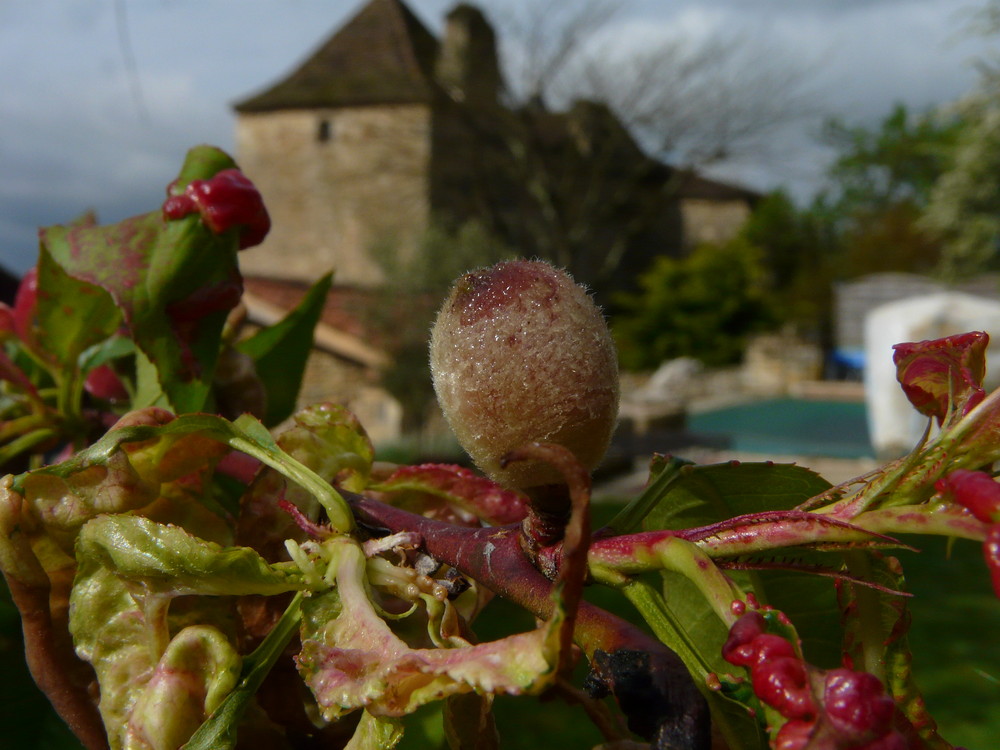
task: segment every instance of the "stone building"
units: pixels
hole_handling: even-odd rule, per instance
[[[479,10],[463,3],[448,12],[441,40],[431,33],[401,0],[370,0],[284,78],[235,104],[237,161],[262,192],[272,218],[272,229],[264,244],[240,253],[251,319],[264,323],[295,304],[309,284],[333,268],[336,275],[299,403],[334,397],[351,408],[388,440],[399,422],[398,404],[377,387],[379,370],[385,363],[377,341],[357,324],[372,297],[365,294],[386,279],[373,250],[387,245],[402,253],[416,253],[429,229],[457,230],[471,222],[520,255],[545,257],[565,267],[599,293],[628,287],[656,254],[681,254],[698,242],[726,239],[741,225],[757,196],[748,191],[677,170],[646,156],[606,105],[578,101],[567,112],[552,112],[537,103],[517,109],[506,106],[493,29]]]
[[[645,155],[605,105],[579,101],[567,112],[553,113],[538,105],[513,110],[502,103],[503,83],[497,60],[494,32],[481,11],[461,3],[448,14],[442,40],[437,39],[401,0],[371,0],[292,72],[273,85],[235,105],[238,161],[262,192],[272,214],[273,230],[263,245],[242,254],[244,273],[282,279],[310,279],[333,267],[339,284],[372,286],[384,279],[371,248],[389,242],[411,253],[432,222],[454,228],[472,219],[520,254],[551,258],[594,286],[626,284],[655,254],[679,254],[696,241],[725,239],[741,224],[756,196],[748,191],[677,171]],[[620,258],[617,274],[601,277],[608,257]]]

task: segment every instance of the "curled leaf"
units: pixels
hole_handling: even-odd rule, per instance
[[[179,527],[160,525],[138,515],[102,515],[82,527],[77,544],[78,570],[70,601],[70,628],[78,655],[94,667],[100,688],[100,710],[112,748],[175,748],[184,743],[234,687],[241,661],[221,628],[232,631],[234,598],[222,603],[197,600],[187,603],[188,616],[195,616],[200,625],[183,628],[187,621],[170,613],[172,599],[186,595],[233,596],[250,593],[273,594],[305,588],[301,574],[291,566],[271,567],[253,549],[224,547],[196,538]]]
[[[83,580],[95,566],[105,567],[146,594],[177,596],[194,594],[224,596],[251,594],[271,595],[306,588],[300,572],[295,566],[282,568],[268,565],[258,553],[247,547],[226,547],[194,537],[181,528],[156,523],[140,516],[118,514],[99,516],[81,530],[77,543],[78,579]]]
[[[986,396],[983,387],[986,364],[985,352],[990,337],[984,332],[969,332],[939,339],[895,345],[893,359],[897,369],[897,378],[911,404],[921,413],[937,419],[939,425],[952,410],[960,416],[966,414]]]
[[[397,637],[375,610],[366,590],[366,565],[362,550],[355,542],[342,538],[330,541],[337,546],[336,592],[313,598],[304,605],[303,648],[297,659],[300,673],[314,695],[325,719],[333,720],[350,711],[362,707],[375,716],[401,717],[426,703],[465,692],[518,694],[538,691],[548,686],[554,677],[558,658],[561,609],[542,628],[480,645],[446,649],[413,649]],[[310,617],[309,609],[339,607],[335,618]],[[338,598],[337,604],[323,599]]]
[[[63,299],[39,300],[40,322],[45,323],[49,349],[62,355],[62,362],[84,343],[95,343],[111,334],[120,318],[129,328],[139,350],[155,372],[146,378],[147,388],[139,387],[146,405],[164,397],[178,413],[199,411],[208,404],[222,330],[229,311],[238,304],[243,289],[236,258],[237,232],[215,233],[195,216],[167,222],[158,210],[103,227],[85,223],[44,228],[40,233],[41,253],[40,279],[44,289],[46,277],[60,282],[59,290],[71,293],[72,311],[67,315]],[[191,150],[172,189],[183,191],[191,182],[207,179],[234,166],[232,159],[218,149],[203,145]]]
[[[401,467],[370,489],[390,493],[419,493],[444,500],[486,522],[497,525],[520,522],[527,512],[527,498],[517,491],[506,489],[495,482],[460,466],[440,464],[423,464]],[[406,508],[415,503],[396,503],[394,497],[394,503]]]
[[[222,633],[210,626],[199,625],[185,628],[173,638],[154,669],[141,695],[137,698],[124,728],[122,747],[139,750],[171,750],[182,746],[220,703],[235,685],[240,672],[240,657]]]

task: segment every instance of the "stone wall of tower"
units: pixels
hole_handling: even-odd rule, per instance
[[[404,252],[411,251],[428,224],[430,211],[428,183],[432,121],[430,108],[423,105],[384,105],[369,107],[284,111],[239,114],[236,127],[236,147],[238,164],[260,189],[272,218],[272,231],[262,245],[240,253],[242,273],[283,279],[314,280],[332,267],[336,283],[371,287],[383,281],[382,272],[372,256],[373,246],[395,242]]]
[[[447,15],[443,40],[436,67],[436,76],[438,81],[455,101],[479,105],[496,105],[503,84],[497,56],[494,30],[479,9],[467,4],[459,4]]]

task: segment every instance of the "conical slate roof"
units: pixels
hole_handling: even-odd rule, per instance
[[[237,103],[234,108],[239,112],[259,112],[276,110],[375,104],[428,102],[436,95],[438,88],[434,80],[434,66],[438,51],[438,41],[401,0],[371,0],[359,12],[286,78],[264,91]]]

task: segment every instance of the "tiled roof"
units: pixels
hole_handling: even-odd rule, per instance
[[[336,285],[331,288],[321,315],[321,322],[351,335],[364,338],[370,335],[363,322],[365,309],[369,302],[371,295],[360,289]],[[287,311],[294,309],[305,295],[309,287],[308,283],[292,280],[286,280],[257,276],[244,276],[244,289],[253,295]]]
[[[374,303],[372,294],[360,289],[342,286],[333,286],[328,294],[316,332],[316,346],[368,367],[378,368],[385,363],[386,356],[365,320],[368,306]],[[243,280],[244,288],[244,302],[252,320],[264,324],[272,324],[296,307],[308,290],[308,283],[255,276],[245,276]]]
[[[288,76],[273,86],[236,104],[237,112],[259,112],[277,110],[353,105],[428,102],[438,95],[439,89],[434,80],[434,68],[439,42],[401,0],[371,0],[363,8]]]

